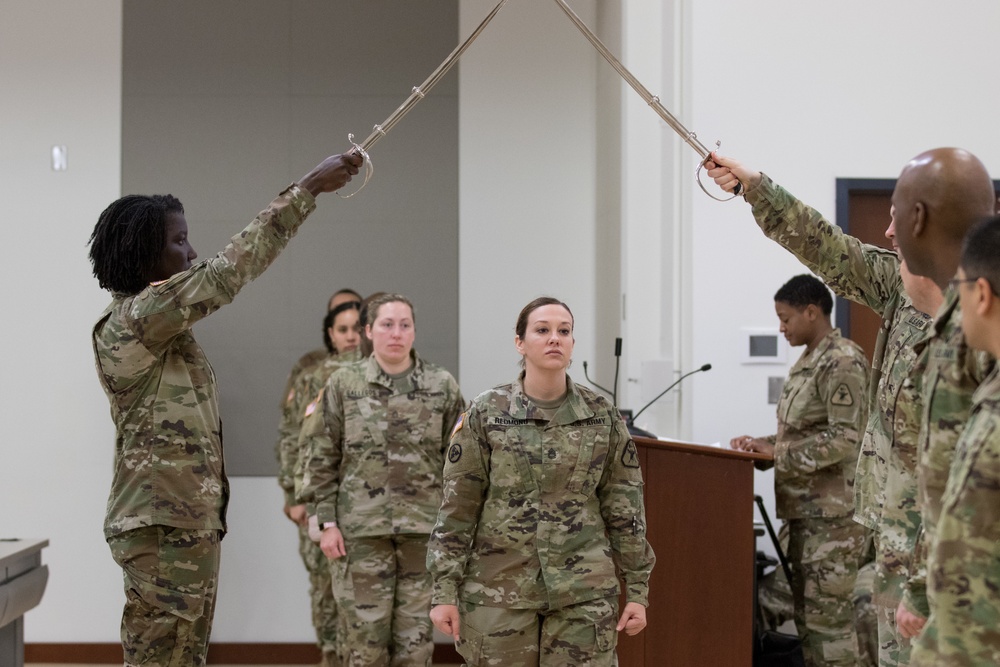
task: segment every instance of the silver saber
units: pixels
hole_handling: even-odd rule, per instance
[[[697,138],[696,134],[690,131],[672,114],[661,104],[659,98],[651,94],[647,88],[633,76],[567,4],[564,0],[554,0],[595,48],[614,69],[639,95],[701,158],[698,170],[698,182],[704,192],[715,199],[726,200],[716,197],[706,190],[700,179],[700,172],[711,153]],[[737,184],[733,191],[733,196],[739,195],[742,190],[742,184]]]
[[[372,131],[365,140],[359,144],[354,141],[354,135],[350,133],[348,137],[355,150],[363,156],[367,165],[365,178],[360,188],[348,195],[339,195],[343,198],[348,198],[359,192],[369,181],[374,171],[368,152],[379,139],[387,135],[402,118],[425,97],[443,76],[447,73],[505,4],[508,0],[500,0],[474,31],[460,44],[447,57],[420,85],[413,88],[409,96],[383,123],[374,125]]]

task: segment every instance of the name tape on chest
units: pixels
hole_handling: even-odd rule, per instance
[[[493,426],[514,426],[534,424],[536,420],[532,419],[523,419],[508,417],[489,417],[486,424]],[[566,425],[581,426],[594,426],[607,425],[610,419],[606,417],[597,417],[571,423]]]

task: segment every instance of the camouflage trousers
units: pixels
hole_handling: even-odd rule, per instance
[[[317,636],[317,644],[323,653],[338,653],[337,633],[338,627],[337,608],[332,586],[330,563],[318,544],[312,541],[308,534],[308,527],[299,525],[299,551],[309,575],[312,620]]]
[[[878,617],[879,667],[906,667],[910,661],[911,640],[902,636],[896,626],[895,618],[896,606],[890,607],[878,605],[877,609]]]
[[[126,667],[142,665],[160,667],[200,667],[205,664],[215,604],[219,569],[221,532],[216,530],[189,530],[164,526],[148,526],[107,538],[113,557],[123,570],[126,601],[122,618],[121,637]]]
[[[615,649],[617,642],[618,598],[600,598],[553,610],[515,609],[480,606],[465,602],[460,603],[460,639],[457,648],[467,667],[612,667],[618,664]]]
[[[858,643],[858,667],[879,667],[879,610],[872,600],[875,569],[875,564],[872,559],[859,568],[852,596],[854,611],[854,617]]]
[[[346,555],[331,562],[334,594],[337,600],[340,623],[341,660],[345,667],[430,667],[433,651],[433,627],[429,617],[432,588],[432,582],[426,567],[427,543],[430,535],[397,535],[381,537],[345,539]]]
[[[855,666],[858,662],[858,642],[855,628],[853,595],[859,564],[866,546],[868,529],[848,517],[794,519],[789,521],[789,543],[788,556],[793,578],[791,584],[795,624],[799,635],[803,642],[803,651],[807,667],[834,665]]]

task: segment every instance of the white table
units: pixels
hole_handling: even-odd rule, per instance
[[[0,539],[0,665],[22,667],[24,663],[24,647],[23,614],[38,605],[43,595],[48,579],[48,567],[41,562],[41,550],[49,544],[48,539]]]

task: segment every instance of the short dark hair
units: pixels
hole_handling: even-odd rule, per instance
[[[798,309],[802,309],[810,305],[815,305],[820,308],[823,314],[829,317],[833,308],[833,299],[830,291],[822,281],[810,274],[802,274],[794,277],[784,284],[774,295],[774,301],[788,304]]]
[[[101,287],[116,293],[136,294],[148,285],[151,272],[159,260],[166,242],[166,218],[169,213],[185,213],[182,203],[170,194],[162,195],[127,195],[110,204],[100,215],[88,242],[90,246],[89,256],[93,269]]]
[[[1000,216],[992,216],[978,222],[972,226],[964,239],[960,263],[961,267],[968,278],[985,278],[989,283],[993,292],[1000,294]]]
[[[342,303],[329,310],[323,321],[323,335],[324,343],[328,351],[332,354],[336,351],[329,335],[329,329],[334,325],[337,315],[347,310],[361,310],[361,301],[352,301]],[[345,290],[337,293],[349,292]]]

